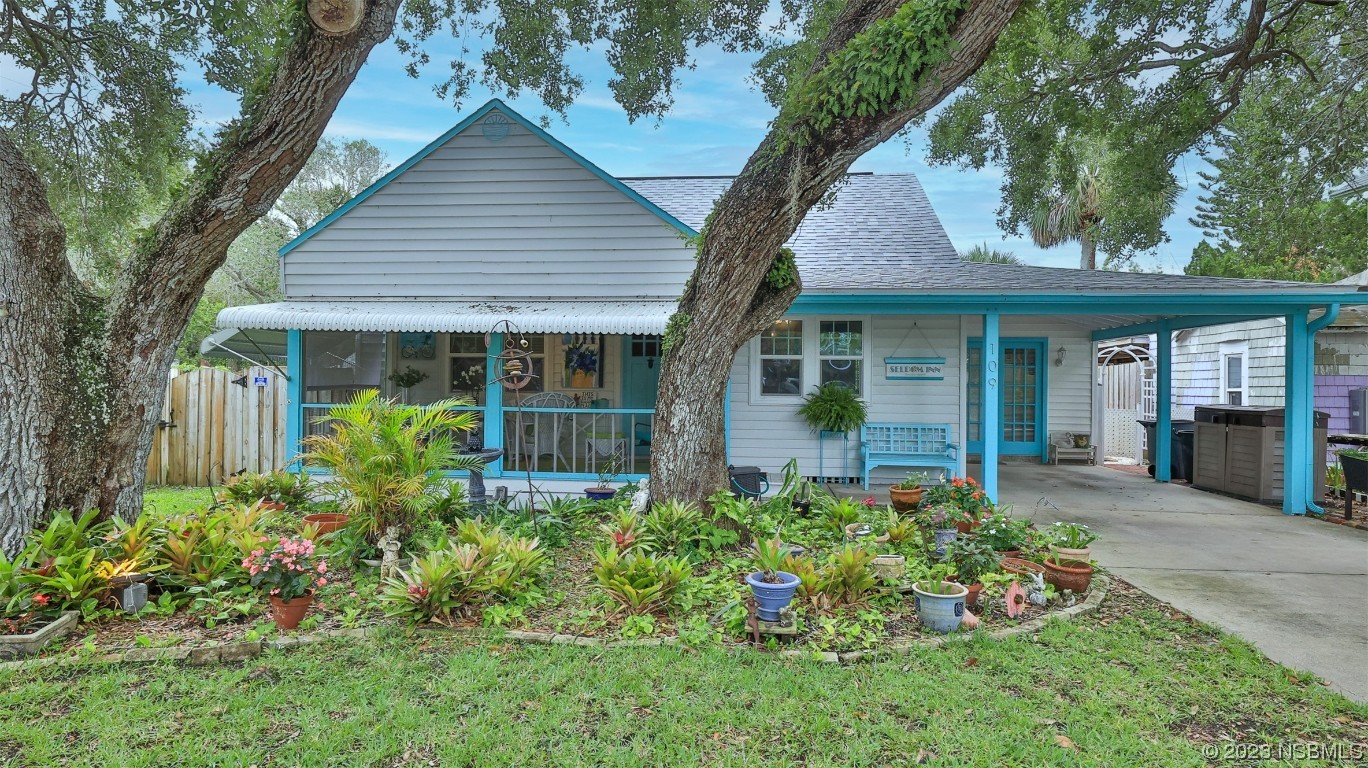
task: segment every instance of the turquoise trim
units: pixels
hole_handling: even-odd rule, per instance
[[[1167,319],[1167,324],[1170,331],[1175,331],[1220,325],[1282,316],[1280,312],[1273,311],[1262,315],[1234,316],[1229,315],[1219,316],[1201,315]],[[1090,340],[1097,342],[1132,336],[1153,334],[1159,331],[1161,321],[1156,320],[1130,325],[1100,329],[1092,332]]]
[[[303,428],[303,365],[302,332],[297,329],[289,329],[287,333],[287,402],[286,425],[286,466],[296,464],[300,451]]]
[[[1280,314],[1289,309],[1320,307],[1331,303],[1350,304],[1368,304],[1368,293],[1295,292],[1281,293],[1273,292],[1131,293],[1112,291],[1093,294],[984,294],[980,293],[834,294],[805,294],[798,297],[788,311],[790,315],[807,314],[981,314],[990,310],[1002,315],[1036,314],[1053,315],[1081,314],[1193,315],[1250,319]]]
[[[504,388],[498,380],[497,357],[504,347],[504,333],[490,333],[486,357],[486,377],[485,404],[483,416],[483,444],[486,450],[499,450],[505,448],[503,404],[503,396]],[[503,476],[504,461],[502,457],[486,465],[485,477],[498,478]]]
[[[1155,445],[1150,446],[1155,472],[1154,478],[1157,482],[1166,483],[1171,481],[1172,423],[1172,332],[1166,320],[1160,322],[1156,340],[1157,353],[1156,358],[1156,412]]]
[[[731,416],[732,400],[732,377],[729,375],[727,379],[724,391],[724,451],[727,464],[731,465],[732,445]]]
[[[999,455],[1021,456],[1039,455],[1043,464],[1048,462],[1048,368],[1049,339],[1045,337],[1001,337],[999,341],[1001,350],[1012,348],[1032,347],[1037,351],[1038,376],[1035,429],[1037,440],[1029,443],[1010,443],[1001,438],[1001,423],[999,423],[998,448]],[[983,454],[987,432],[980,427],[980,439],[975,441],[965,438],[966,452]],[[968,337],[967,349],[983,349],[983,337]],[[999,386],[999,399],[1005,395]]]
[[[1325,308],[1324,315],[1308,324],[1308,344],[1312,352],[1314,362],[1315,334],[1332,324],[1338,317],[1340,309],[1340,304],[1333,304]],[[1307,484],[1306,506],[1313,514],[1324,515],[1326,510],[1320,505],[1315,497],[1316,480],[1313,467],[1315,463],[1308,461],[1307,467],[1313,473]],[[1308,454],[1308,458],[1315,458],[1314,419],[1312,419]],[[1311,400],[1309,408],[1314,411],[1314,367],[1311,379]],[[1283,432],[1286,440],[1287,431]]]
[[[1001,393],[1000,389],[1001,357],[1000,317],[997,311],[990,310],[984,314],[981,390],[982,394],[981,413],[981,433],[983,437],[982,466],[982,486],[987,497],[994,502],[999,501],[998,486],[998,459],[1001,430]]]
[[[1307,510],[1307,501],[1310,497],[1311,453],[1313,426],[1312,350],[1307,311],[1298,311],[1286,317],[1284,433],[1283,513],[1289,515],[1305,515]]]
[[[537,480],[591,481],[596,482],[598,478],[597,474],[581,473],[571,473],[537,472],[533,471],[530,475],[531,479]],[[624,473],[614,476],[623,479],[615,482],[638,482],[648,476],[644,474],[628,474]],[[515,476],[521,478],[526,478],[527,474],[522,471],[516,471]]]
[[[698,233],[555,138],[522,116],[498,99],[492,99],[468,117],[460,122],[333,212],[280,249],[278,255],[282,257],[377,192],[457,135],[464,131],[494,109],[498,109],[534,135],[546,142],[689,238],[697,237]]]

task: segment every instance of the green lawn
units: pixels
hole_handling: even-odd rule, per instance
[[[203,487],[147,486],[144,495],[144,507],[155,509],[160,512],[175,513],[187,512],[208,507],[213,503],[211,490]]]
[[[980,639],[882,662],[841,667],[712,649],[589,649],[519,645],[435,632],[342,642],[271,655],[242,666],[195,668],[171,665],[67,667],[0,675],[0,766],[144,766],[713,765],[746,766],[1025,765],[1169,766],[1223,764],[1203,757],[1201,747],[1226,740],[1274,745],[1315,744],[1346,750],[1368,744],[1368,710],[1330,692],[1313,678],[1276,666],[1243,642],[1220,635],[1117,582],[1102,610],[1071,625],[1054,624],[1038,635],[997,643]],[[1272,759],[1259,765],[1300,764]]]

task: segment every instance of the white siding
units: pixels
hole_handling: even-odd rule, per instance
[[[1282,406],[1284,398],[1284,320],[1271,318],[1182,331],[1174,334],[1173,357],[1173,418],[1190,420],[1195,406],[1221,403],[1221,343],[1247,342],[1248,406]]]
[[[866,359],[870,369],[868,400],[871,422],[951,423],[954,441],[964,446],[965,421],[963,368],[968,338],[981,333],[981,318],[976,316],[878,316],[863,318],[872,328],[870,353]],[[818,438],[797,414],[795,402],[756,402],[751,394],[753,345],[746,345],[738,355],[733,367],[730,394],[730,463],[738,465],[755,465],[775,474],[788,459],[796,457],[803,475],[818,475]],[[1049,318],[1002,318],[1002,336],[1046,338],[1047,396],[1047,431],[1088,432],[1091,428],[1093,365],[1093,347],[1087,329]],[[946,357],[944,381],[886,381],[884,357],[918,357],[941,356]],[[840,474],[840,458],[835,441],[827,440],[823,470],[829,477]],[[861,474],[857,437],[853,434],[848,445],[848,473],[855,478]],[[898,468],[879,468],[872,475],[872,482],[888,482],[906,473]],[[1054,363],[1060,345],[1066,348],[1065,365],[1057,368]],[[810,322],[818,317],[794,316]]]
[[[693,253],[673,226],[553,146],[510,119],[508,136],[497,143],[484,137],[479,120],[283,256],[283,289],[287,298],[397,299],[677,297],[693,265]]]

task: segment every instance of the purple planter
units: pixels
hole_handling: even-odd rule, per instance
[[[761,621],[773,622],[778,621],[780,612],[789,605],[800,583],[798,577],[789,573],[780,571],[775,573],[783,582],[774,584],[763,581],[764,574],[759,571],[746,576],[746,583],[750,586],[755,597],[758,617]]]

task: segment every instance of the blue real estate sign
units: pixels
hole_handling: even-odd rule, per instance
[[[885,365],[885,376],[887,380],[932,381],[944,380],[944,373],[945,357],[889,357],[884,359]]]

